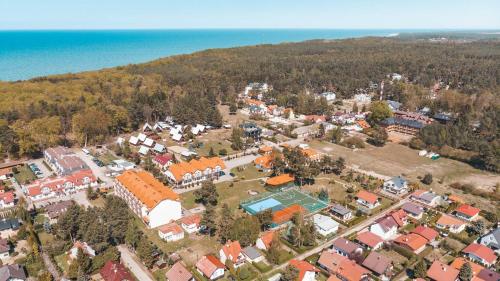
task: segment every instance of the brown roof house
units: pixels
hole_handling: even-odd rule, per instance
[[[377,276],[383,280],[389,280],[392,274],[392,270],[393,266],[391,260],[377,252],[373,251],[372,251],[363,262],[361,265],[370,270]]]
[[[172,266],[170,270],[167,271],[166,276],[167,280],[170,281],[192,281],[194,280],[193,276],[189,270],[187,270],[185,266],[179,261]]]

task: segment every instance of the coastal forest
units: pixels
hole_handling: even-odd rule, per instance
[[[477,165],[495,171],[499,169],[500,150],[498,125],[500,108],[500,40],[481,40],[436,42],[420,39],[386,38],[363,38],[343,40],[323,40],[209,50],[187,55],[172,56],[147,63],[74,74],[57,75],[13,82],[0,82],[0,153],[4,156],[16,157],[36,154],[53,144],[100,143],[117,134],[133,131],[146,121],[154,121],[170,116],[185,124],[203,123],[218,127],[223,121],[217,105],[234,103],[237,95],[250,82],[266,82],[273,86],[270,96],[277,104],[293,108],[297,113],[312,114],[323,114],[332,108],[313,101],[309,94],[333,90],[341,98],[349,98],[361,89],[367,89],[371,82],[379,84],[391,73],[401,73],[407,78],[404,83],[394,83],[385,87],[386,97],[401,102],[406,109],[413,110],[426,106],[434,112],[449,112],[458,117],[452,124],[436,124],[423,131],[414,145],[421,147],[427,145],[444,146],[473,152]],[[428,99],[429,90],[438,82],[448,86],[435,100]]]

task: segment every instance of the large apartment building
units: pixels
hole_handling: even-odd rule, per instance
[[[128,170],[115,178],[115,195],[123,199],[134,213],[141,218],[148,227],[153,228],[170,223],[172,221],[179,220],[182,216],[182,212],[181,203],[178,195],[169,188],[156,179],[152,174],[145,171]]]
[[[188,162],[183,162],[171,165],[165,173],[171,185],[176,188],[184,188],[198,185],[204,181],[209,180],[217,179],[220,177],[222,170],[226,168],[223,160],[218,157],[206,158],[202,157],[199,159],[194,159]]]
[[[69,175],[37,180],[30,184],[23,187],[23,192],[32,200],[36,201],[55,197],[61,195],[68,194],[91,187],[97,186],[97,180],[91,170],[79,170]]]
[[[59,146],[53,148],[49,148],[44,151],[44,156],[45,160],[58,175],[68,175],[80,170],[89,169],[85,162],[81,159],[69,149],[65,147]]]

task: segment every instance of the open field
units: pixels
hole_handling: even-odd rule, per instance
[[[252,197],[247,191],[251,190],[259,192],[264,192],[266,191],[263,185],[259,181],[254,179],[255,180],[249,180],[233,182],[224,182],[216,184],[219,195],[219,202],[222,202],[228,204],[230,208],[236,209],[239,205],[240,201]],[[183,203],[183,207],[187,209],[194,208],[196,204],[194,196],[194,192],[187,192],[181,194],[181,198]],[[221,204],[217,205],[220,206]]]
[[[18,167],[18,173],[15,173],[14,176],[18,183],[23,184],[29,183],[37,179],[37,178],[30,168],[26,165],[23,165]]]
[[[353,166],[355,165],[364,170],[371,171],[382,175],[389,176],[403,175],[414,181],[418,180],[417,177],[422,176],[426,173],[432,173],[435,180],[442,180],[443,185],[455,182],[470,182],[474,183],[476,187],[490,190],[495,184],[500,182],[500,176],[476,169],[467,164],[454,160],[443,158],[436,160],[432,160],[428,158],[419,156],[417,151],[402,145],[392,143],[388,143],[383,147],[375,147],[367,144],[365,149],[359,149],[355,151],[342,146],[331,143],[314,141],[309,144],[315,148],[334,157],[344,157],[349,165]]]
[[[311,193],[311,194],[315,194],[319,193],[322,189],[326,189],[329,195],[329,199],[337,202],[342,203],[346,200],[347,194],[346,188],[338,182],[344,182],[338,178],[338,176],[332,174],[330,175],[321,175],[315,179],[315,183],[312,185],[305,185],[301,188],[303,189]]]

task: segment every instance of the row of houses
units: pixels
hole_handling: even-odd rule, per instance
[[[78,170],[72,173],[49,178],[39,179],[27,185],[22,186],[23,193],[33,201],[43,200],[73,193],[91,187],[96,187],[98,184],[97,179],[90,169],[86,169],[82,170]]]
[[[219,178],[226,167],[224,161],[218,157],[214,157],[208,158],[202,157],[198,159],[193,159],[188,162],[181,162],[170,165],[165,173],[170,185],[175,188],[185,188],[199,185],[203,182],[209,180],[215,180]]]
[[[71,174],[77,171],[89,169],[85,162],[80,158],[70,149],[62,146],[57,146],[59,147],[49,148],[44,151],[44,157],[46,162],[57,174],[62,176]]]

